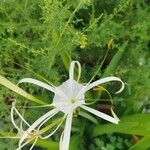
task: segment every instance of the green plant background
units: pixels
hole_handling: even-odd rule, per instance
[[[107,86],[108,92],[109,90],[113,97],[115,111],[121,120],[121,122],[118,126],[104,122],[98,119],[99,124],[97,125],[87,120],[80,117],[75,118],[71,139],[70,150],[86,149],[93,150],[150,150],[150,113],[150,36],[150,4],[149,0],[138,1],[136,0],[37,0],[0,0],[0,75],[4,76],[15,84],[21,79],[25,77],[31,77],[39,79],[38,74],[44,77],[55,85],[59,85],[68,78],[68,70],[71,60],[78,60],[82,65],[82,73],[81,82],[88,82],[93,75],[97,72],[94,80],[107,76],[113,75],[119,77],[125,82],[126,88],[121,94],[117,95],[113,94],[119,87],[116,83]],[[10,120],[10,115],[11,100],[15,97],[18,105],[36,105],[30,102],[0,85],[0,133],[2,137],[4,132],[11,132],[13,127]],[[36,150],[50,149],[57,150],[60,133],[58,133],[48,140],[44,141],[39,140],[35,148]],[[30,85],[23,85],[22,88],[34,95],[43,99],[48,103],[52,102],[53,95],[45,91]],[[17,144],[17,140],[4,139],[0,139],[1,150],[14,150]],[[30,115],[34,113],[40,116],[43,110],[32,109],[26,109],[26,115],[29,120],[36,120],[35,115]],[[90,98],[98,97],[100,101],[93,106],[105,103],[102,99],[107,96],[103,93],[90,92]]]

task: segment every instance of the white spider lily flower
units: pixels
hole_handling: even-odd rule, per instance
[[[121,79],[120,79],[116,77],[112,76],[97,80],[97,81],[91,83],[91,80],[85,85],[78,82],[81,74],[81,66],[79,62],[77,61],[72,61],[69,70],[69,78],[67,81],[63,82],[61,86],[55,87],[55,86],[51,84],[49,85],[38,80],[30,78],[25,78],[21,80],[20,80],[19,84],[22,83],[31,83],[37,85],[50,91],[54,93],[54,97],[53,101],[51,105],[55,108],[51,110],[46,113],[38,119],[27,129],[25,134],[21,137],[19,144],[20,145],[22,145],[22,142],[27,138],[28,134],[38,127],[42,127],[43,124],[47,122],[47,121],[58,113],[63,112],[66,119],[65,127],[60,139],[59,149],[62,150],[69,150],[69,146],[71,131],[72,120],[74,111],[78,108],[81,108],[99,117],[112,123],[118,124],[119,120],[118,118],[113,115],[114,117],[108,115],[102,112],[96,110],[87,106],[86,107],[87,103],[85,101],[85,93],[94,87],[107,82],[114,81],[118,81],[121,83],[121,87],[119,91],[115,93],[120,93],[124,88],[124,84]],[[74,79],[74,70],[76,64],[78,67],[78,78],[76,82]],[[49,137],[53,134],[55,133],[62,123],[62,121],[58,126],[53,132],[46,136],[41,138],[45,139]]]
[[[15,105],[16,102],[15,101],[12,103],[11,112],[11,121],[14,126],[17,130],[17,135],[13,138],[18,138],[20,139],[26,132],[23,128],[23,124],[24,122],[26,126],[29,127],[30,127],[29,123],[26,121],[16,108]],[[20,144],[16,150],[21,150],[23,147],[32,142],[32,144],[29,150],[32,150],[37,141],[39,137],[39,131],[34,129],[32,132],[28,133],[27,137],[26,137],[25,141],[21,146]],[[20,121],[20,125],[19,127],[15,121],[14,116],[14,112],[18,115],[21,120]]]
[[[42,122],[42,123],[38,125],[40,126],[36,126],[32,131],[29,131],[29,132],[24,129],[23,128],[23,122],[27,127],[28,128],[33,128],[29,124],[19,112],[16,108],[15,105],[16,101],[15,100],[12,104],[11,111],[11,121],[14,126],[17,130],[17,134],[14,138],[14,136],[8,137],[6,138],[13,138],[20,139],[24,136],[25,136],[24,140],[21,142],[19,142],[18,148],[15,150],[20,150],[24,147],[30,143],[31,143],[31,146],[29,150],[32,150],[38,140],[38,138],[42,139],[46,139],[50,137],[50,136],[54,134],[61,125],[63,122],[65,118],[65,116],[61,119],[57,120],[52,124],[43,128],[44,129],[40,130],[44,123],[48,121],[50,118],[49,112],[48,115],[49,117]],[[41,135],[51,128],[55,126],[56,124],[57,126],[48,136],[44,136],[44,137]],[[18,126],[14,118],[14,113],[17,114],[20,119],[20,126]],[[48,106],[50,105],[44,105],[46,106],[41,106],[43,107]],[[33,124],[32,126],[34,126]]]

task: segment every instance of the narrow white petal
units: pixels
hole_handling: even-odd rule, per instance
[[[65,98],[66,99],[68,99],[66,95],[56,87],[52,86],[49,85],[41,81],[31,78],[25,78],[21,80],[18,82],[18,84],[23,83],[29,83],[37,85],[50,91],[54,93],[56,93],[61,96]]]
[[[35,79],[31,78],[23,78],[25,79],[21,79],[18,83],[18,84],[23,83],[31,83],[37,85],[46,89],[54,93],[55,93],[55,89],[51,86],[45,83]]]
[[[91,108],[84,105],[80,106],[80,107],[88,111],[89,112],[90,112],[95,115],[103,119],[113,123],[118,124],[119,120],[118,122],[118,119],[116,119],[106,114]]]
[[[118,117],[114,112],[112,108],[111,107],[111,112],[113,116],[116,120],[118,120],[119,123],[120,119]]]
[[[81,76],[81,65],[77,60],[76,62],[78,66],[78,76],[77,81],[78,83]]]
[[[32,150],[34,147],[38,139],[39,138],[36,138],[29,150]]]
[[[69,72],[69,76],[70,86],[70,90],[73,94],[73,86],[72,88],[73,84],[74,76],[75,64],[77,64],[78,68],[78,76],[77,81],[78,81],[81,75],[81,66],[79,62],[77,61],[72,61],[70,65]]]
[[[121,86],[120,90],[116,92],[116,94],[121,92],[124,88],[124,84],[121,79],[120,79],[116,77],[112,77],[114,76],[110,77],[108,77],[101,79],[100,79],[86,86],[86,91],[87,91],[93,88],[94,87],[107,82],[113,81],[117,81],[121,82]]]
[[[43,137],[41,134],[40,136],[41,139],[46,139],[53,135],[59,128],[62,124],[66,116],[65,114],[65,116],[62,120],[57,126],[54,130],[55,131],[53,131],[49,134],[48,135]],[[41,126],[48,120],[44,121],[45,122],[41,124],[38,128],[39,131],[41,127]],[[48,119],[49,119],[49,118],[48,117]]]
[[[69,72],[69,78],[70,80],[74,80],[74,73],[75,61],[72,61],[70,65]]]
[[[59,150],[62,150],[62,145],[64,133],[64,131],[63,131],[60,138],[59,145]]]
[[[69,78],[70,80],[74,80],[74,76],[75,64],[77,64],[78,68],[78,75],[77,82],[80,78],[81,74],[81,64],[77,61],[72,61],[70,65],[69,72]]]
[[[33,138],[29,140],[28,140],[24,143],[23,144],[19,144],[19,147],[15,150],[20,150],[25,146],[31,142],[34,138]]]
[[[12,104],[11,112],[10,116],[11,114],[11,121],[14,126],[18,131],[19,134],[22,130],[23,131],[22,125],[23,121],[29,128],[31,126],[29,124],[24,118],[15,107],[15,102],[16,104],[15,100]],[[20,118],[21,119],[20,126],[18,126],[15,122],[14,116],[14,112],[16,112],[16,113]]]
[[[14,117],[14,107],[12,107],[11,110],[11,115],[10,113],[11,119],[11,121],[15,128],[19,131],[20,130],[20,126],[19,128],[15,122]]]
[[[48,112],[35,121],[26,131],[22,136],[19,142],[20,146],[21,144],[27,137],[30,132],[31,132],[38,126],[46,119],[49,117],[50,118],[57,114],[59,111],[57,108],[54,109]]]
[[[29,127],[31,126],[29,124],[18,111],[15,107],[14,109],[22,121]]]
[[[67,117],[65,126],[64,131],[62,134],[60,141],[60,150],[69,150],[69,146],[71,133],[71,128],[72,122],[73,112],[70,112]]]

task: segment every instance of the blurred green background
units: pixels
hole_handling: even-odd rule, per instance
[[[150,132],[148,129],[150,126],[150,38],[150,0],[70,0],[0,0],[0,75],[4,76],[8,79],[17,84],[19,80],[25,77],[31,77],[40,79],[35,73],[39,74],[50,81],[55,85],[59,85],[68,78],[68,69],[71,60],[78,60],[82,65],[82,73],[81,82],[88,82],[100,66],[100,69],[94,79],[95,80],[104,77],[113,75],[119,77],[124,81],[126,86],[124,91],[118,95],[113,94],[120,86],[114,83],[106,87],[113,97],[115,111],[119,117],[123,120],[118,127],[114,125],[104,123],[99,121],[101,125],[96,125],[79,117],[75,119],[75,128],[84,131],[79,135],[79,131],[73,131],[70,149],[73,150],[83,149],[96,150],[150,150]],[[14,131],[10,119],[10,109],[13,97],[17,99],[18,105],[36,105],[28,102],[23,98],[1,86],[0,87],[0,133],[2,137],[4,132]],[[23,85],[22,88],[34,95],[41,97],[47,102],[51,103],[54,96],[45,91],[30,85]],[[58,140],[61,133],[58,133],[48,141],[38,141],[39,148],[35,147],[38,150],[48,149],[57,150]],[[14,150],[17,144],[17,140],[0,139],[1,150]],[[39,116],[44,110],[30,109],[26,109],[26,115],[29,120],[34,120],[35,116],[31,115],[31,111]],[[108,103],[101,101],[106,95],[101,92],[100,100],[94,107],[99,105]],[[97,93],[92,92],[89,94],[94,97]],[[85,122],[80,127],[80,122]]]

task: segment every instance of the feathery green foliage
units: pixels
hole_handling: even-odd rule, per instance
[[[150,6],[148,0],[139,1],[135,0],[45,0],[0,0],[0,83],[20,95],[17,95],[0,85],[0,131],[8,132],[12,133],[12,125],[10,121],[9,110],[15,97],[18,106],[33,106],[34,104],[24,99],[26,98],[39,103],[51,103],[53,95],[43,89],[37,88],[31,85],[21,85],[20,88],[11,83],[18,83],[19,80],[25,77],[32,77],[51,82],[57,86],[68,78],[67,73],[71,60],[77,60],[81,63],[83,68],[81,82],[87,82],[94,75],[93,80],[107,76],[115,75],[121,78],[126,84],[125,90],[120,95],[112,95],[113,98],[115,111],[119,117],[128,119],[129,114],[133,118],[136,116],[137,121],[135,127],[134,133],[127,129],[133,125],[123,120],[117,128],[115,125],[105,125],[101,120],[87,121],[81,125],[80,124],[85,121],[80,117],[75,117],[72,132],[72,137],[71,150],[79,149],[83,150],[88,149],[96,150],[95,143],[90,131],[94,130],[99,135],[107,133],[108,128],[111,133],[117,131],[120,133],[125,133],[120,135],[123,139],[125,134],[139,134],[143,138],[136,143],[129,138],[129,143],[130,149],[141,149],[142,145],[145,145],[145,149],[150,148],[150,144],[147,142],[149,138],[149,133],[145,131],[149,127],[150,91],[150,30]],[[47,141],[38,141],[36,149],[38,150],[46,148],[55,147],[52,149],[58,149],[58,141],[60,134],[59,132]],[[92,90],[88,95],[90,99],[99,98],[93,107],[103,104],[109,104],[108,96],[103,92],[99,93]],[[29,121],[37,119],[33,114],[39,115],[47,110],[40,109],[40,111],[28,108],[20,108],[20,111],[24,112]],[[0,143],[2,150],[16,147],[16,140],[8,140],[0,139]],[[120,85],[114,83],[107,88],[110,93],[114,93],[115,89],[118,89]],[[105,146],[108,150],[112,150],[114,146],[104,140],[104,143],[99,143]],[[137,125],[139,119],[142,119],[143,127]],[[97,127],[92,123],[97,121],[102,124]],[[76,135],[82,129],[82,138]],[[111,137],[118,136],[116,134]],[[142,117],[146,115],[147,117]],[[87,117],[91,118],[92,116]]]

